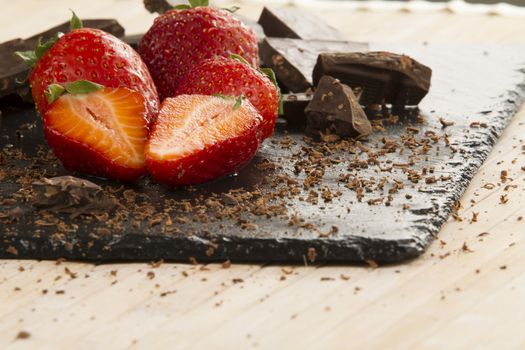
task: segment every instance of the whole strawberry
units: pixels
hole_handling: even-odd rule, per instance
[[[267,69],[257,70],[251,66],[239,56],[233,55],[229,58],[223,57],[217,57],[205,60],[199,65],[194,67],[186,74],[176,90],[175,95],[186,94],[216,95],[235,96],[245,96],[262,116],[263,120],[261,127],[264,139],[271,136],[274,128],[280,103],[280,91],[275,80],[275,77],[271,69]]]
[[[207,1],[195,1],[190,1],[193,7],[183,5],[165,13],[156,18],[152,26],[140,41],[139,52],[151,72],[159,93],[161,100],[175,95],[175,90],[183,77],[194,65],[200,64],[203,60],[216,56],[228,56],[233,53],[241,56],[254,66],[258,67],[259,59],[257,41],[255,32],[243,24],[228,11],[216,8],[202,7],[207,5]]]
[[[139,92],[144,98],[147,105],[147,119],[150,121],[154,119],[158,112],[159,101],[155,86],[146,66],[138,54],[127,44],[112,35],[97,29],[87,28],[82,28],[82,23],[73,12],[70,32],[66,34],[59,33],[53,38],[45,43],[38,42],[35,51],[22,52],[18,53],[33,69],[29,77],[33,98],[40,113],[43,116],[49,107],[48,98],[49,86],[53,84],[63,84],[79,80],[87,80],[111,88],[123,87]]]

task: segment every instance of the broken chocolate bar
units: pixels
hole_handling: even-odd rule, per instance
[[[267,38],[263,42],[260,48],[260,56],[265,65],[273,69],[276,75],[277,79],[285,89],[294,92],[303,92],[312,87],[312,82],[311,77],[314,66],[320,53],[339,52],[362,52],[368,50],[368,44],[344,41],[305,40],[285,38]]]
[[[87,180],[82,179],[70,176],[63,176],[51,178],[42,178],[42,180],[33,182],[32,187],[34,193],[33,206],[56,212],[69,213],[74,217],[83,214],[95,215],[109,212],[119,204],[116,199],[107,193],[99,186]]]
[[[313,72],[313,81],[315,85],[324,75],[330,75],[338,79],[343,83],[353,87],[361,87],[363,91],[359,100],[362,105],[379,104],[390,104],[394,106],[417,106],[429,90],[432,71],[426,66],[407,56],[386,52],[351,53],[347,52],[335,53],[320,53]]]
[[[290,38],[309,40],[322,40],[341,41],[345,39],[341,33],[336,29],[325,23],[320,19],[314,15],[306,11],[296,8],[284,8],[276,9],[264,7],[258,22],[263,27],[265,35],[269,37]]]
[[[324,134],[334,134],[344,137],[348,137],[361,138],[372,133],[372,127],[366,115],[349,86],[341,83],[338,79],[325,75],[320,80],[311,102],[308,105],[305,110],[307,125],[305,130],[308,135],[317,136]]]
[[[306,93],[285,94],[284,93],[282,97],[283,101],[283,113],[281,116],[286,120],[289,125],[296,127],[305,127],[306,123],[305,109],[309,103],[312,99],[313,94],[311,91]]]
[[[41,37],[44,42],[58,32],[65,32],[69,31],[69,21],[57,26],[38,34],[24,40],[19,38],[8,41],[0,44],[0,98],[15,93],[21,93],[28,88],[27,83],[21,83],[28,75],[29,69],[22,60],[13,54],[18,51],[34,50],[37,40]],[[101,29],[118,37],[124,36],[124,29],[115,19],[93,19],[83,21],[85,27]]]

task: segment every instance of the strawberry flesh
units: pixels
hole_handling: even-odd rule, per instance
[[[260,125],[262,121],[262,117],[248,101],[242,101],[241,106],[236,106],[236,100],[214,96],[194,95],[181,95],[174,98],[168,98],[162,103],[160,113],[151,133],[145,150],[147,167],[153,179],[159,182],[174,186],[179,186],[203,183],[230,174],[248,163],[256,153],[260,145],[261,139]]]
[[[62,162],[66,169],[86,174],[105,177],[125,181],[133,181],[146,173],[144,154],[144,148],[147,138],[147,106],[141,94],[126,88],[106,88],[103,90],[81,95],[64,95],[51,104],[44,116],[44,131],[48,144],[55,154]]]

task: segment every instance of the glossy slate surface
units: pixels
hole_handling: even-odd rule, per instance
[[[23,214],[14,222],[0,226],[0,257],[48,259],[63,257],[70,259],[103,261],[122,260],[154,260],[162,258],[169,260],[186,261],[192,257],[200,261],[234,261],[302,263],[306,260],[346,263],[371,259],[381,262],[398,262],[419,256],[433,240],[459,197],[524,99],[525,65],[525,48],[497,46],[488,47],[441,45],[418,45],[398,47],[372,45],[371,49],[390,50],[411,55],[434,69],[431,91],[420,106],[424,121],[420,124],[412,118],[402,118],[398,124],[385,125],[386,131],[376,133],[362,144],[371,148],[385,137],[399,139],[409,125],[417,128],[420,136],[429,130],[441,135],[446,132],[452,148],[446,147],[440,142],[429,149],[428,157],[422,157],[415,162],[414,169],[420,170],[434,166],[436,177],[451,178],[447,181],[411,183],[401,168],[394,167],[391,172],[383,173],[374,165],[351,173],[365,179],[383,177],[404,182],[404,187],[394,197],[390,206],[368,204],[379,194],[366,192],[363,201],[358,202],[355,193],[336,181],[340,174],[347,173],[348,161],[356,155],[344,150],[338,154],[344,161],[326,170],[322,185],[342,194],[326,204],[321,198],[317,205],[291,198],[287,203],[288,217],[249,216],[249,221],[258,226],[256,230],[241,228],[239,222],[226,219],[208,223],[192,222],[176,224],[179,233],[162,233],[163,224],[144,219],[138,227],[126,221],[120,234],[99,235],[94,239],[92,233],[106,226],[104,222],[87,223],[81,218],[72,219],[67,215],[60,216],[68,223],[79,225],[74,231],[56,237],[56,226],[38,226],[39,234],[35,236],[35,220],[40,214],[28,203],[18,202]],[[165,198],[190,199],[213,192],[219,194],[234,188],[272,190],[263,181],[264,175],[256,166],[265,158],[281,165],[283,169],[269,170],[264,173],[274,177],[285,173],[293,177],[293,154],[299,152],[304,145],[301,132],[287,130],[281,124],[275,136],[276,142],[266,142],[253,162],[235,176],[192,190],[171,190],[152,183],[146,179],[137,185],[124,187],[143,194],[136,200],[152,202],[159,212],[163,210]],[[32,109],[3,110],[0,128],[0,145],[12,144],[14,149],[21,148],[30,158],[34,155],[35,145],[44,143],[39,127],[26,132],[21,140],[17,140],[15,132],[21,125],[38,118]],[[0,198],[7,198],[21,187],[13,178],[3,178],[0,184]],[[382,164],[403,164],[409,161],[408,153],[389,153],[381,158]],[[318,228],[314,230],[289,225],[290,216],[295,213]],[[296,142],[286,149],[279,141],[288,136]],[[123,185],[96,179],[97,184],[117,188]],[[455,123],[443,130],[439,117]],[[50,170],[50,174],[59,175],[66,173],[60,167]],[[2,205],[0,213],[8,213],[14,206]],[[470,126],[472,122],[485,123],[487,127],[474,128]],[[28,160],[21,160],[15,166],[22,168],[28,164]],[[337,232],[326,236],[332,226],[337,226]],[[304,172],[296,178],[304,181]],[[123,195],[117,194],[118,200],[124,201]],[[403,209],[403,204],[410,204],[410,209]],[[178,212],[172,215],[186,215]]]

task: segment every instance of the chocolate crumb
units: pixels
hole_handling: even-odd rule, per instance
[[[310,248],[308,248],[307,254],[308,260],[309,262],[314,263],[316,259],[317,255],[316,249],[312,247]]]
[[[469,253],[473,253],[474,251],[469,248],[466,242],[464,242],[462,246],[462,251],[465,252]]]
[[[369,268],[370,266],[373,270],[374,269],[378,268],[379,264],[378,266],[377,262],[371,259],[368,259],[364,261],[369,265]]]
[[[320,280],[323,281],[334,281],[335,279],[331,277],[321,277]]]
[[[444,120],[441,116],[441,118],[439,118],[439,120],[442,126],[442,128],[444,128],[454,125],[454,122]]]
[[[30,337],[32,335],[29,332],[25,331],[21,331],[17,334],[16,339],[26,339]]]
[[[343,274],[340,274],[340,278],[345,281],[351,280],[350,279],[351,277],[347,275]]]

